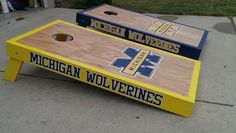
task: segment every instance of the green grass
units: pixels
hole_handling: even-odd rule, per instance
[[[143,12],[154,13],[168,14],[187,15],[195,15],[216,16],[236,16],[236,0],[112,0],[112,5],[124,8],[138,12],[145,13]]]

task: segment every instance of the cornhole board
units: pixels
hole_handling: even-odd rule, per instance
[[[185,25],[168,21],[137,13],[105,4],[104,4],[97,7],[83,11],[84,12],[78,12],[76,20],[78,25],[91,28],[110,34],[123,38],[149,46],[177,54],[194,59],[198,59],[205,43],[207,37],[208,31],[190,26]]]
[[[187,117],[191,114],[194,105],[200,66],[200,62],[195,60],[173,54],[167,52],[142,45],[106,34],[58,20],[6,41],[6,50],[9,57],[8,63],[4,74],[3,79],[12,81],[16,80],[17,75],[20,70],[22,63],[28,63],[36,66],[86,83],[106,90],[147,104],[159,108]]]

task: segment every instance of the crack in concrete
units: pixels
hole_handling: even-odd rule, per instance
[[[24,74],[20,73],[19,75],[23,76],[27,76],[36,78],[40,78],[52,80],[62,81],[67,82],[74,82],[72,83],[78,82],[76,80],[74,81],[67,80],[56,78],[47,77],[43,76],[37,76],[28,74]]]
[[[75,81],[66,80],[55,78],[41,76],[37,76],[28,74],[21,74],[21,73],[18,75],[24,76],[36,78],[41,78],[45,79],[54,80],[66,82],[69,82],[74,83],[79,82],[75,80]],[[217,102],[213,102],[205,100],[202,100],[196,99],[196,102],[199,102],[204,103],[217,105],[221,106],[232,107],[236,107],[236,105],[232,104],[222,103]],[[0,71],[2,73],[5,71],[1,70]]]
[[[205,100],[199,100],[197,99],[194,101],[198,102],[211,104],[224,106],[229,107],[235,107],[236,105],[223,103],[213,102]]]
[[[21,73],[17,75],[23,76],[27,76],[36,78],[40,78],[52,80],[62,81],[67,82],[74,82],[74,83],[78,81],[63,80],[65,79],[63,79],[55,78],[42,76],[38,76],[29,74],[24,74]],[[0,73],[4,73],[6,71],[0,70]]]
[[[233,17],[228,17],[230,20],[234,29],[235,34],[236,36],[236,26],[234,22]]]

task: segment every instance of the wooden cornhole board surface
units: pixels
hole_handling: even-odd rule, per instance
[[[77,23],[82,26],[89,27],[120,37],[146,45],[184,56],[195,59],[198,59],[201,51],[205,42],[208,32],[204,30],[197,28],[181,24],[163,20],[149,16],[137,13],[123,9],[104,4],[97,7],[80,12],[77,13]]]
[[[189,116],[192,110],[195,99],[197,85],[200,66],[200,62],[198,61],[187,58],[156,49],[142,45],[92,30],[81,27],[65,22],[59,20],[50,23],[27,33],[21,35],[12,39],[8,40],[6,46],[8,55],[10,58],[6,71],[4,75],[4,79],[9,80],[14,80],[13,74],[9,74],[12,66],[11,62],[25,62],[75,79],[104,89],[130,98],[171,112],[185,116]],[[54,35],[61,33],[72,36],[73,40],[64,42],[55,40]],[[16,63],[15,67],[20,66]]]

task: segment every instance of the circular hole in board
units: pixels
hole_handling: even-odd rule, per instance
[[[52,38],[57,41],[64,42],[72,41],[73,39],[74,38],[70,35],[63,33],[60,33],[52,35]]]
[[[118,13],[111,11],[105,11],[104,13],[108,15],[118,15]]]

